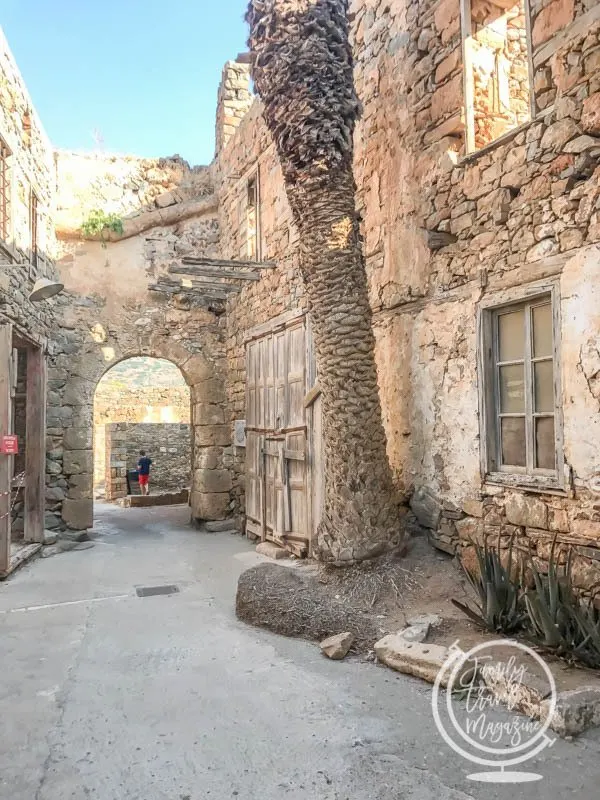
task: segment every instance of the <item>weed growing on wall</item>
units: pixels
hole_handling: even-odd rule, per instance
[[[103,247],[106,247],[106,241],[105,237],[107,230],[118,235],[123,235],[123,221],[116,213],[107,213],[98,209],[94,209],[90,214],[88,218],[81,224],[81,231],[84,237],[89,238],[96,237],[100,237]]]

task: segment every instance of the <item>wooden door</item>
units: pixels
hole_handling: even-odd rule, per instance
[[[278,542],[297,555],[308,555],[312,533],[311,514],[312,492],[309,485],[308,452],[307,442],[310,435],[310,420],[303,403],[314,371],[311,365],[312,355],[308,337],[306,317],[296,314],[291,318],[280,318],[268,326],[262,326],[247,343],[246,356],[247,382],[246,443],[246,499],[247,533],[254,537]]]
[[[8,324],[0,324],[0,437],[11,432],[12,414],[11,392],[13,367],[12,326]],[[0,453],[0,573],[6,573],[10,565],[11,524],[11,515],[12,457]]]

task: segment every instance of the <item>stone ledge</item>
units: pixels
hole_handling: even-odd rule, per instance
[[[177,493],[167,493],[151,495],[131,495],[121,498],[117,502],[119,506],[126,507],[145,507],[171,505],[187,504],[189,499],[189,490],[185,489]]]

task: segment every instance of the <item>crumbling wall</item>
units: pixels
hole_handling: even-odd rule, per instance
[[[254,99],[250,89],[250,66],[247,59],[241,58],[235,61],[228,61],[223,69],[222,78],[219,86],[216,111],[215,138],[216,154],[217,158],[235,133],[246,113],[251,106]]]
[[[557,2],[533,9],[536,118],[505,140],[465,159],[459,0],[438,2],[407,2],[403,10],[380,3],[355,3],[356,79],[365,110],[358,137],[357,174],[375,316],[382,397],[392,463],[402,484],[415,494],[414,508],[432,529],[432,540],[451,551],[484,534],[504,539],[515,533],[542,559],[547,559],[552,538],[584,548],[577,556],[585,559],[585,585],[589,588],[600,538],[597,497],[592,490],[600,441],[596,391],[597,351],[591,341],[600,326],[594,302],[600,251],[596,199],[599,195],[598,134],[600,15],[598,7]],[[554,278],[560,283],[562,390],[567,478],[565,492],[545,496],[482,481],[478,385],[480,345],[476,319],[481,302],[503,290]],[[541,509],[535,522],[529,515],[529,506]],[[554,35],[571,22],[574,27],[560,36]],[[520,515],[509,510],[516,504],[525,509]]]

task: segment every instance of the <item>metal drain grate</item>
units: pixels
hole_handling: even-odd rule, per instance
[[[178,586],[173,585],[161,585],[163,586],[140,587],[135,589],[138,597],[145,597],[157,595],[170,595],[179,592]]]

